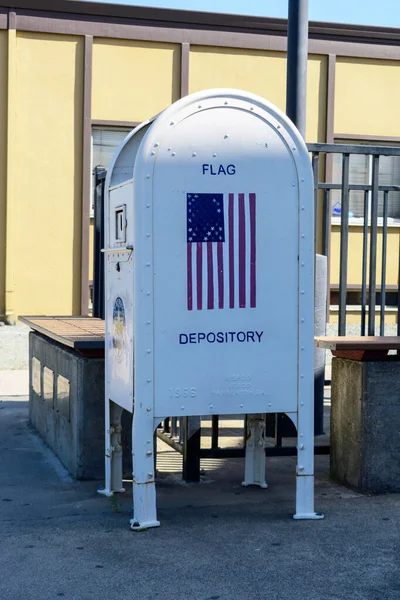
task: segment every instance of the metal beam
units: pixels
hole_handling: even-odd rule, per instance
[[[307,77],[308,35],[308,0],[289,0],[288,21],[288,38],[287,71],[286,112],[288,116],[296,126],[303,137],[305,139],[306,129],[306,99]]]

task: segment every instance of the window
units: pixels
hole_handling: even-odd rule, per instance
[[[349,184],[365,184],[370,185],[372,182],[372,155],[352,154],[349,161]],[[400,156],[381,156],[379,162],[379,185],[400,185]],[[355,190],[350,191],[349,202],[350,218],[364,218],[364,192]],[[396,219],[400,219],[400,192],[392,191],[388,195],[388,221]],[[341,183],[342,171],[342,155],[338,154],[333,154],[333,183]],[[334,190],[331,192],[332,204],[332,217],[339,216],[341,207],[341,190]],[[383,192],[379,192],[378,199],[378,217],[383,217]],[[369,216],[371,208],[371,192],[369,192]],[[357,145],[369,145],[370,143],[366,141],[361,143],[357,142]],[[392,145],[377,142],[370,145]],[[338,140],[334,141],[338,143],[352,143],[348,141],[344,142]]]
[[[93,128],[92,133],[92,192],[91,196],[92,200],[91,209],[91,216],[93,216],[94,204],[93,193],[94,179],[93,181],[94,169],[97,166],[102,166],[107,169],[108,169],[115,151],[131,130],[131,128]]]
[[[107,169],[116,150],[120,144],[131,130],[132,129],[110,128],[102,129],[94,128],[92,131],[92,168],[101,165]]]

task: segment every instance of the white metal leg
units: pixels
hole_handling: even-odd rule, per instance
[[[245,452],[245,477],[242,486],[257,485],[262,488],[268,488],[265,477],[266,469],[265,444],[265,415],[259,414],[249,414],[247,418],[246,445]]]
[[[325,517],[322,514],[316,513],[314,509],[314,436],[313,403],[309,406],[301,405],[298,414],[298,452],[296,476],[296,512],[293,519],[321,519]]]
[[[122,451],[121,436],[122,429],[121,424],[122,408],[111,401],[106,396],[105,411],[105,485],[104,489],[99,489],[98,492],[106,496],[111,496],[116,492],[125,492],[123,485]]]
[[[161,522],[157,521],[156,500],[155,475],[154,447],[153,442],[154,427],[151,410],[144,414],[139,410],[134,412],[132,427],[132,451],[133,473],[133,517],[130,522],[131,529],[138,531],[159,526]]]
[[[114,403],[111,403],[111,447],[112,451],[111,476],[112,492],[124,492],[125,490],[123,486],[123,456],[121,439],[122,431],[121,419],[122,417],[123,408]]]
[[[314,512],[314,475],[299,475],[297,472],[296,481],[296,513],[293,518],[298,520],[305,519],[310,519],[314,520],[319,519],[323,519],[325,515]]]

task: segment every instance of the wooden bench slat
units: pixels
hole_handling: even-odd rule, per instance
[[[32,329],[66,346],[79,350],[99,350],[104,349],[105,327],[105,322],[101,319],[91,317],[51,316],[22,316],[18,318]]]
[[[330,336],[319,336],[314,338],[316,347],[339,351],[366,350],[374,351],[381,350],[387,351],[400,349],[400,336]]]

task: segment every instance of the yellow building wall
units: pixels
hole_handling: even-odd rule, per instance
[[[347,281],[349,285],[361,285],[362,281],[362,256],[363,228],[359,226],[350,226],[349,230],[348,255],[348,268]],[[388,227],[387,246],[387,252],[386,283],[389,285],[397,285],[398,275],[398,258],[399,248],[400,228],[396,227]],[[332,284],[339,284],[340,249],[340,227],[337,225],[333,225],[331,235],[331,267],[330,280]],[[377,285],[380,285],[381,280],[382,244],[382,227],[378,227],[377,246]],[[369,248],[368,250],[367,275],[369,274]]]
[[[392,136],[400,136],[400,120],[398,116],[400,101],[400,61],[338,57],[336,64],[335,89],[335,113],[334,120],[336,133],[356,134],[363,135]]]
[[[350,226],[349,230],[348,253],[348,270],[347,281],[348,285],[362,285],[362,258],[363,228],[359,226]],[[388,227],[387,246],[386,277],[386,285],[398,285],[398,257],[400,237],[400,228],[396,227]],[[330,281],[332,285],[338,286],[339,282],[340,252],[340,229],[339,225],[332,225],[331,242]],[[382,227],[378,227],[377,246],[377,258],[376,279],[377,287],[381,286],[382,264]],[[346,323],[360,323],[361,307],[347,309]],[[386,308],[385,315],[385,324],[391,324],[397,323],[397,310]],[[335,308],[330,310],[330,323],[338,323],[338,312]],[[380,305],[376,309],[376,326],[380,324]],[[367,256],[367,290],[369,278],[369,246]]]
[[[361,325],[361,309],[359,308],[353,310],[351,307],[346,310],[346,325],[352,324]],[[390,325],[397,324],[397,309],[388,309],[386,307],[384,323],[386,325]],[[330,309],[329,322],[334,324],[339,322],[339,317],[338,310],[334,310]],[[380,306],[378,305],[375,312],[375,331],[377,332],[380,325]],[[368,326],[368,309],[367,307],[366,316],[366,329]]]
[[[326,117],[327,95],[327,57],[315,55],[310,55],[308,62],[307,85],[307,93],[306,138],[306,142],[326,142]]]
[[[212,48],[201,46],[191,46],[189,65],[189,93],[211,88],[226,87],[245,90],[260,95],[285,111],[286,99],[286,54],[281,52],[224,48]],[[326,111],[326,86],[327,62],[326,57],[311,54],[308,61],[307,92],[307,114],[306,137],[309,142],[325,141],[326,129],[325,125]]]
[[[80,310],[81,224],[83,65],[83,39],[70,36],[18,33],[16,54],[15,163],[15,197],[7,200],[13,204],[15,215],[14,247],[10,250],[14,275],[14,310],[16,314],[78,314]]]
[[[7,261],[12,265],[13,307],[15,313],[79,314],[80,310],[83,64],[83,39],[79,37],[18,32],[16,37],[14,134],[12,169],[12,195],[7,204],[14,211],[12,245],[7,250]],[[93,47],[92,116],[93,120],[139,121],[154,115],[179,98],[180,84],[180,45],[96,38]],[[335,133],[400,136],[400,120],[395,118],[400,104],[400,63],[389,61],[338,57],[336,67],[335,112]],[[189,65],[189,93],[213,87],[231,87],[243,89],[263,96],[285,111],[286,99],[286,55],[280,52],[191,46]],[[327,56],[310,55],[308,65],[307,142],[325,141]],[[0,156],[7,156],[7,31],[0,32]],[[7,160],[0,160],[0,314],[4,314],[6,216],[6,200]],[[349,240],[348,284],[361,284],[362,229],[352,225]],[[391,261],[389,256],[397,256],[400,233],[399,228],[389,228],[387,284],[397,284],[397,261]],[[331,282],[339,283],[340,229],[333,225],[331,240]],[[381,278],[381,228],[378,229],[377,283]],[[92,251],[93,229],[91,224],[89,276],[92,280]]]
[[[93,62],[92,119],[99,120],[143,121],[155,115],[178,99],[180,91],[180,46],[175,44],[103,39],[99,38],[94,40],[93,51]]]
[[[7,152],[7,58],[8,54],[7,49],[7,31],[0,31],[0,158],[0,254],[0,317],[5,314],[5,272],[6,250],[6,180],[7,164],[6,160]]]

